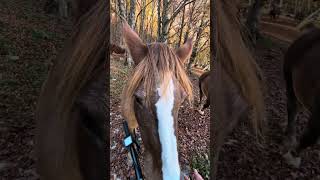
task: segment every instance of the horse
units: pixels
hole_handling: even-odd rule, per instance
[[[157,42],[148,44],[144,44],[135,31],[131,29],[127,23],[123,24],[123,33],[126,44],[135,64],[135,68],[124,89],[121,98],[121,103],[122,113],[128,124],[130,132],[133,133],[138,126],[141,133],[141,137],[145,148],[144,159],[144,175],[146,179],[161,180],[178,180],[183,177],[181,173],[178,156],[177,138],[178,130],[178,112],[182,103],[186,100],[192,101],[193,96],[192,85],[187,74],[184,69],[184,64],[190,56],[192,52],[192,40],[188,39],[185,44],[176,49],[171,49],[167,44]]]
[[[210,72],[204,72],[199,78],[199,107],[198,112],[202,115],[204,114],[203,110],[209,107],[210,105],[209,88],[210,78]],[[206,99],[205,104],[201,107],[202,98],[203,94],[205,95]]]
[[[301,157],[298,156],[303,150],[315,144],[320,136],[320,76],[318,66],[319,68],[320,48],[320,29],[316,28],[312,28],[305,32],[295,41],[290,45],[285,55],[283,69],[286,86],[287,105],[288,121],[286,129],[285,144],[289,151],[283,155],[288,164],[299,167],[301,162]],[[306,111],[311,115],[306,128],[298,144],[296,138],[296,116],[299,111]]]
[[[256,63],[249,49],[246,45],[244,39],[249,37],[242,37],[240,20],[237,17],[236,0],[216,0],[213,6],[215,18],[211,18],[211,23],[215,28],[211,30],[212,38],[211,45],[212,53],[216,51],[217,55],[211,54],[211,57],[216,57],[216,59],[212,60],[211,80],[209,87],[211,108],[211,114],[212,120],[210,128],[211,135],[210,138],[213,142],[211,154],[212,158],[211,165],[211,179],[215,179],[217,174],[219,155],[222,147],[228,134],[232,131],[240,120],[246,120],[249,115],[252,126],[257,139],[257,143],[262,142],[264,138],[265,122],[265,112],[264,93],[265,89],[263,79],[263,75],[259,67]]]
[[[65,180],[106,179],[107,166],[105,150],[105,144],[107,141],[105,124],[108,112],[106,92],[107,92],[106,69],[107,56],[106,55],[108,51],[106,43],[108,36],[109,27],[107,15],[107,1],[98,0],[96,3],[92,4],[90,9],[84,14],[75,25],[72,35],[56,58],[47,78],[42,86],[35,113],[36,125],[36,145],[37,171],[41,179],[52,180]]]

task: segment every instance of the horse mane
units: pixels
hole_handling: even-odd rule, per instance
[[[37,147],[38,165],[39,174],[44,176],[43,179],[82,179],[79,168],[79,164],[76,140],[77,127],[75,101],[79,96],[80,92],[89,82],[96,73],[97,68],[105,67],[105,60],[106,46],[105,42],[108,32],[107,5],[106,1],[99,0],[88,12],[81,17],[75,27],[70,39],[66,43],[63,50],[57,57],[52,68],[50,70],[47,78],[42,87],[38,102],[36,111],[37,129]]]
[[[262,77],[260,70],[255,61],[250,51],[245,45],[244,40],[248,40],[247,37],[242,37],[240,30],[241,29],[241,25],[237,17],[237,0],[216,0],[216,9],[217,23],[216,27],[218,48],[217,49],[217,59],[221,65],[230,76],[233,81],[237,84],[243,97],[245,98],[249,105],[252,109],[252,119],[252,124],[257,134],[261,134],[260,133],[263,127],[262,123],[264,119],[265,111],[263,93],[263,87],[259,79],[259,76]]]
[[[123,115],[127,120],[131,120],[136,121],[134,109],[134,94],[137,89],[143,82],[143,86],[145,93],[145,99],[147,106],[151,107],[151,100],[152,94],[155,90],[154,88],[159,82],[160,84],[164,83],[164,87],[163,91],[166,92],[166,88],[168,87],[170,78],[173,78],[177,80],[185,91],[188,97],[189,102],[191,102],[193,98],[192,85],[185,71],[184,72],[184,67],[181,61],[173,50],[169,48],[166,44],[162,43],[154,43],[148,45],[148,53],[144,59],[136,66],[126,86],[123,90],[121,101]]]

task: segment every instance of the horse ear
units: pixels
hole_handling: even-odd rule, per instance
[[[190,37],[186,42],[186,43],[182,45],[182,46],[177,49],[176,48],[176,53],[177,55],[184,64],[188,58],[189,59],[192,52],[192,46],[193,48],[192,40]]]
[[[147,55],[148,49],[147,47],[142,41],[136,32],[134,32],[131,28],[127,23],[128,22],[124,22],[123,25],[123,33],[125,41],[132,57],[135,64],[137,64]]]

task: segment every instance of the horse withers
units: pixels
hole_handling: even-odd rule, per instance
[[[319,60],[320,58],[320,29],[312,28],[307,31],[305,31],[288,49],[285,55],[284,62],[284,75],[286,83],[287,106],[288,116],[288,122],[286,132],[285,144],[289,150],[284,156],[288,163],[296,167],[300,166],[301,159],[299,156],[293,157],[292,151],[297,153],[298,156],[302,150],[315,144],[319,138],[320,134],[320,74],[319,70],[320,64]],[[310,116],[307,127],[298,144],[296,141],[296,122],[296,115],[299,110],[305,110],[309,112]]]
[[[199,107],[198,111],[202,116],[204,113],[204,111],[202,111],[210,106],[210,104],[209,90],[210,76],[210,72],[204,72],[199,78]],[[206,99],[205,103],[202,107],[202,96],[205,95]]]
[[[181,105],[187,97],[190,102],[192,99],[192,85],[183,67],[184,64],[190,56],[192,51],[192,42],[190,39],[181,47],[177,49],[171,49],[166,43],[158,43],[144,44],[137,34],[130,28],[128,24],[124,23],[123,32],[124,38],[131,55],[136,65],[133,72],[124,89],[121,103],[123,114],[128,123],[131,134],[139,126],[143,143],[145,148],[144,159],[144,174],[146,179],[161,180],[178,180],[182,177],[180,167],[178,156],[177,132],[178,130],[178,112]]]

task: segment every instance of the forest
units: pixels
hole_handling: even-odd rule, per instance
[[[209,8],[209,0],[180,0],[176,1],[164,0],[111,0],[111,42],[117,45],[124,46],[124,45],[121,33],[121,22],[126,21],[139,35],[146,43],[156,42],[166,42],[172,47],[178,47],[184,43],[189,38],[193,38],[193,50],[190,60],[187,64],[187,67],[190,71],[193,66],[201,67],[201,69],[209,69],[210,50],[209,46],[210,32],[210,21],[209,17],[210,13]]]

